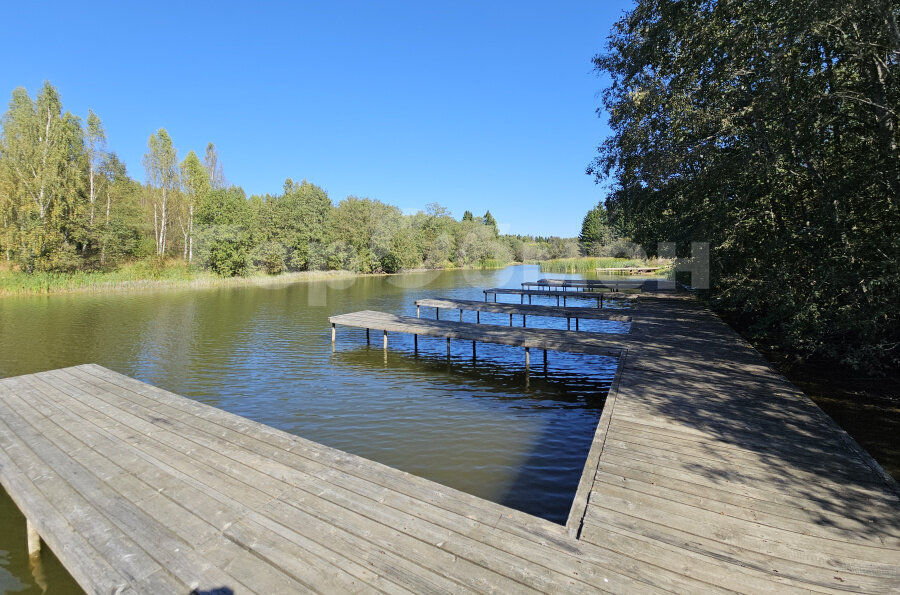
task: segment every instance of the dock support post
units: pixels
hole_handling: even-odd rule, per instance
[[[510,323],[509,326],[513,327],[513,315],[511,312],[509,315],[510,319]]]
[[[523,304],[524,304],[524,299],[525,295],[523,294],[521,294],[520,297],[520,303]]]
[[[459,312],[460,318],[460,322],[463,322],[463,311],[461,308]]]
[[[557,305],[559,308],[560,304],[560,296],[558,295],[556,297],[557,301]]]
[[[29,558],[34,558],[40,554],[40,537],[37,531],[29,519],[26,519],[27,547]]]
[[[370,329],[368,328],[366,328],[366,340],[368,346],[370,343]]]
[[[571,330],[571,317],[567,317],[567,330]]]
[[[602,293],[599,293],[598,296],[597,300],[598,304],[597,308],[602,308]]]
[[[416,334],[414,334],[414,351],[417,352],[418,348],[418,335]]]
[[[576,316],[575,320],[576,324],[576,331],[580,330],[579,329],[579,320]]]
[[[447,358],[449,359],[451,354],[450,347],[450,337],[447,337],[446,341],[447,347]]]
[[[476,358],[476,342],[474,339],[472,342],[472,350],[473,362]]]
[[[526,328],[526,315],[523,314],[522,317],[522,323],[523,328]]]
[[[532,303],[532,296],[533,295],[529,294],[529,305],[533,304]]]
[[[564,294],[563,299],[563,305],[565,308],[566,304],[566,297]]]
[[[436,307],[435,309],[436,313],[436,320],[440,320],[439,310],[440,309]]]
[[[480,324],[480,311],[476,311],[476,324]]]
[[[488,292],[486,291],[484,291],[484,301],[487,302],[488,302]]]
[[[525,362],[526,372],[528,371],[530,364],[530,349],[529,347],[525,347]]]
[[[331,340],[334,345],[336,338],[336,326],[333,322],[331,328]]]
[[[545,348],[543,351],[543,363],[545,370],[546,370],[548,363],[548,358],[547,351]]]
[[[420,307],[421,306],[417,305],[416,313],[416,317],[419,318],[420,318]]]
[[[387,350],[388,342],[388,334],[386,330],[384,330],[383,333],[383,349]]]

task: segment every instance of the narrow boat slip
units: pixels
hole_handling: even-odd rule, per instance
[[[89,592],[183,592],[227,587],[237,592],[490,592],[897,592],[900,578],[900,489],[875,461],[813,403],[780,376],[746,343],[689,295],[644,290],[628,334],[601,334],[428,320],[367,311],[331,317],[332,324],[518,346],[620,355],[618,371],[603,410],[566,526],[558,525],[167,392],[92,364],[0,380],[0,480],[18,506],[77,581]]]

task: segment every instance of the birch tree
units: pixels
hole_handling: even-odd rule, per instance
[[[184,239],[184,254],[186,262],[191,263],[193,256],[193,225],[195,208],[201,199],[210,189],[209,174],[194,151],[190,151],[180,165],[181,173],[182,190],[185,198],[185,208],[178,219]]]
[[[211,141],[207,146],[204,161],[204,165],[208,173],[209,185],[211,189],[217,190],[226,188],[227,184],[222,165],[219,160],[218,152],[214,144]]]
[[[149,137],[148,144],[148,151],[144,156],[143,162],[146,170],[148,186],[154,190],[152,200],[157,256],[164,257],[166,248],[166,237],[169,213],[168,204],[171,193],[177,188],[179,177],[177,155],[170,136],[164,128],[160,128],[157,132]]]
[[[82,133],[78,119],[67,112],[63,113],[59,93],[50,83],[46,83],[33,102],[23,87],[13,92],[9,110],[4,116],[0,141],[0,170],[5,180],[5,218],[8,225],[14,227],[7,240],[11,256],[13,243],[20,263],[26,271],[51,268],[60,263],[61,253],[73,250],[69,240],[72,216],[79,198],[79,163],[83,149]]]
[[[104,179],[99,174],[103,162],[106,156],[107,138],[101,120],[93,111],[89,109],[87,120],[87,130],[85,148],[88,164],[89,192],[89,227],[93,230],[95,214],[95,202],[100,191],[100,182]]]

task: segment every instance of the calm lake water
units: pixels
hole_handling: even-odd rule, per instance
[[[540,273],[537,266],[518,266],[496,271],[450,271],[251,287],[11,298],[0,300],[0,377],[93,362],[182,395],[316,441],[560,523],[564,524],[616,364],[615,358],[553,353],[545,374],[539,353],[526,377],[523,349],[479,344],[477,360],[473,362],[470,342],[455,342],[448,362],[444,339],[420,338],[418,355],[414,354],[412,336],[390,335],[388,352],[382,351],[380,334],[367,348],[364,331],[338,327],[336,349],[331,349],[329,315],[365,309],[415,315],[414,299],[429,297],[483,299],[482,287],[518,287],[521,282],[554,275]],[[26,557],[24,520],[6,494],[0,493],[0,591],[39,593],[45,583],[52,592],[68,592],[76,586],[45,547],[41,578],[34,578]],[[582,331],[628,332],[628,322],[581,321]],[[531,317],[529,327],[565,328],[565,319]],[[508,315],[481,314],[482,323],[509,325]],[[458,312],[445,312],[450,319],[458,320]],[[434,311],[423,309],[423,317],[434,317]],[[474,322],[475,313],[466,313],[466,320]]]

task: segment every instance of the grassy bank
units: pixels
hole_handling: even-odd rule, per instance
[[[597,268],[612,268],[633,267],[666,266],[670,263],[666,261],[620,258],[604,257],[585,257],[581,258],[569,258],[548,260],[540,263],[541,271],[546,272],[569,273],[595,273]]]
[[[164,288],[256,285],[293,282],[307,280],[352,276],[357,274],[345,271],[318,271],[285,273],[278,275],[254,274],[242,277],[222,277],[208,271],[193,269],[180,262],[172,262],[161,265],[146,260],[125,265],[113,271],[55,273],[43,272],[28,274],[17,271],[0,270],[0,296],[94,292]]]
[[[238,277],[223,277],[209,271],[189,267],[178,259],[161,263],[153,259],[125,264],[113,271],[77,271],[68,273],[52,272],[37,272],[29,274],[0,267],[0,296],[32,295],[150,289],[159,288],[265,285],[341,277],[380,275],[384,273],[365,274],[347,271],[316,271],[292,272],[270,275],[260,272]],[[486,269],[504,268],[508,263],[498,260],[485,260],[473,268]]]

